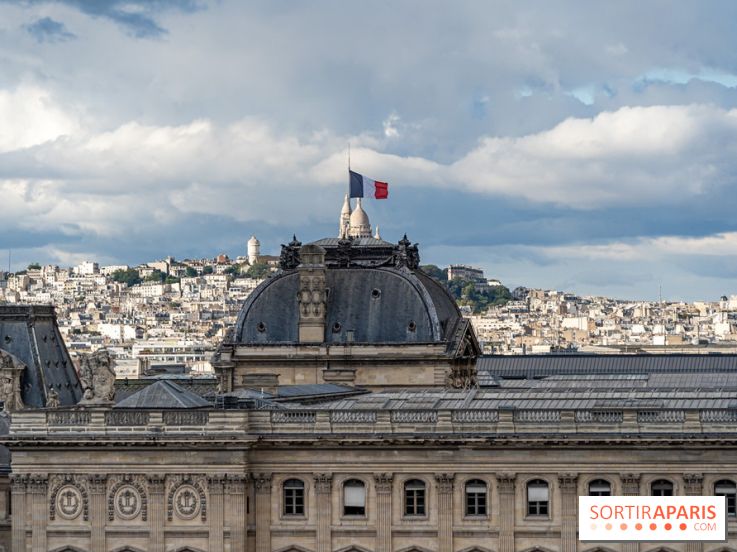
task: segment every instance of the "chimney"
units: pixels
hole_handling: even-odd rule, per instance
[[[300,254],[301,264],[297,266],[299,277],[299,323],[298,330],[300,343],[323,343],[325,339],[325,326],[327,294],[325,257],[326,251],[320,246],[308,244],[300,248]]]

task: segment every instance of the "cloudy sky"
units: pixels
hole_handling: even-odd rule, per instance
[[[737,2],[556,2],[308,1],[87,0],[0,2],[0,260],[11,250],[15,270],[33,261],[69,265],[86,259],[133,264],[171,254],[177,258],[244,254],[246,239],[255,232],[271,254],[294,233],[304,241],[337,233],[337,217],[347,184],[346,152],[351,143],[353,169],[391,184],[388,201],[367,201],[366,209],[385,239],[396,241],[405,232],[421,245],[422,261],[443,265],[456,261],[478,265],[510,286],[525,285],[628,298],[657,298],[659,287],[668,299],[714,299],[737,290]]]

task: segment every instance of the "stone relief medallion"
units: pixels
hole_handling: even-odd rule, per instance
[[[179,518],[187,520],[193,519],[199,513],[200,507],[199,495],[197,490],[191,485],[184,485],[175,492],[174,499],[175,511]]]
[[[120,488],[115,495],[114,501],[117,514],[123,519],[128,520],[132,519],[138,516],[141,510],[142,501],[138,491],[132,486],[128,485]]]
[[[82,511],[83,500],[80,491],[75,487],[71,485],[66,485],[59,490],[57,494],[56,505],[56,511],[61,517],[68,520],[72,520],[78,517]]]

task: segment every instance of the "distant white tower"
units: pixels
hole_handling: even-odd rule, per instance
[[[260,243],[258,239],[253,234],[247,243],[248,260],[249,264],[253,265],[257,262],[260,255]]]
[[[339,229],[339,233],[338,238],[344,239],[348,237],[347,232],[350,224],[351,208],[349,196],[350,195],[346,194],[340,216]]]
[[[348,233],[350,237],[357,238],[370,238],[372,233],[369,218],[365,211],[363,209],[361,203],[361,198],[358,198],[356,207],[350,215],[350,223]]]

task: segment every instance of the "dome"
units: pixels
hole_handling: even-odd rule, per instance
[[[343,343],[350,340],[359,343],[405,343],[409,342],[428,343],[448,341],[462,317],[453,300],[442,285],[420,271],[412,271],[406,268],[333,268],[326,271],[327,298],[324,343]],[[300,287],[298,270],[290,270],[264,281],[248,298],[241,309],[235,331],[235,342],[241,344],[298,343],[299,304],[298,299]]]
[[[260,245],[260,243],[258,239],[257,239],[255,235],[252,235],[250,239],[248,241],[248,245]]]
[[[363,209],[360,200],[359,200],[355,209],[351,214],[350,219],[350,226],[354,228],[371,226],[369,220],[367,213]]]
[[[344,201],[344,203],[341,210],[341,215],[350,215],[351,213],[351,209],[350,202],[348,194],[345,194]]]

